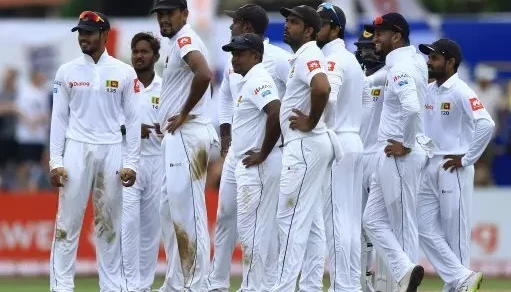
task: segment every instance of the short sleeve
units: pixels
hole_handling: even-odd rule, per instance
[[[183,35],[176,40],[176,45],[179,50],[180,54],[180,57],[183,58],[189,53],[193,51],[200,51],[200,48],[198,44],[198,40],[194,39],[195,38],[189,35]]]
[[[259,110],[263,110],[264,107],[269,103],[274,100],[279,100],[278,91],[273,81],[265,79],[257,79],[259,80],[251,81],[249,89],[251,93],[250,97],[252,101],[256,106]]]
[[[299,59],[300,63],[298,65],[298,76],[302,81],[306,83],[310,86],[312,80],[315,75],[321,73],[325,73],[323,59],[315,56],[308,56],[306,55]]]

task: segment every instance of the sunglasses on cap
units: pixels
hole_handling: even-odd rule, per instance
[[[81,13],[79,17],[80,20],[90,20],[96,22],[104,22],[104,21],[99,15],[92,11],[85,11]]]
[[[335,17],[337,21],[337,25],[341,26],[341,23],[337,14],[337,13],[334,8],[333,4],[329,3],[323,3],[318,6],[321,8],[323,8],[327,10],[331,10],[335,16]],[[332,20],[331,22],[333,22]]]
[[[398,31],[402,32],[403,30],[402,28],[394,24],[392,24],[387,21],[381,16],[377,16],[373,21],[373,26],[375,27],[384,25],[391,26],[398,30]]]

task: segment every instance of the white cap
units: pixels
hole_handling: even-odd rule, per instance
[[[497,70],[494,68],[487,65],[481,63],[476,66],[475,71],[475,76],[476,80],[480,80],[493,81],[496,79],[497,75]]]

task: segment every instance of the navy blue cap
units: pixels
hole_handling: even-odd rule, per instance
[[[337,6],[333,5],[330,3],[323,3],[318,7],[317,11],[323,21],[323,23],[328,22],[335,24],[342,28],[345,28],[346,22],[346,18],[345,14],[342,9]]]
[[[238,8],[237,10],[233,11],[225,11],[226,14],[234,19],[238,19],[250,23],[257,34],[264,34],[267,28],[269,23],[269,19],[267,13],[261,6],[254,4],[248,4]]]
[[[388,13],[382,16],[377,16],[373,21],[372,25],[364,25],[364,29],[368,32],[373,33],[376,28],[388,29],[397,32],[402,33],[405,38],[409,37],[410,30],[409,25],[405,18],[399,13],[391,12],[393,13]]]
[[[186,9],[187,7],[187,1],[185,0],[156,0],[152,10],[151,9],[150,13],[154,13],[158,10],[170,10],[178,8]]]
[[[423,54],[428,55],[433,52],[440,54],[446,58],[454,58],[459,65],[463,58],[460,46],[454,41],[443,38],[445,39],[440,39],[436,41],[431,44],[420,44],[419,49]]]
[[[232,38],[230,43],[222,47],[222,50],[226,52],[240,51],[249,50],[255,50],[264,55],[264,46],[263,39],[259,35],[251,33],[245,33]]]
[[[71,31],[74,32],[80,29],[81,30],[89,31],[93,32],[98,31],[110,31],[110,24],[108,18],[103,13],[92,11],[85,11],[80,14],[79,19],[78,25],[72,28]]]
[[[280,12],[282,16],[287,17],[290,15],[293,15],[303,20],[305,24],[309,25],[309,26],[313,27],[314,31],[317,32],[321,29],[321,25],[322,23],[321,18],[317,11],[313,8],[309,6],[305,5],[301,5],[293,8],[292,9],[288,8],[280,8]]]

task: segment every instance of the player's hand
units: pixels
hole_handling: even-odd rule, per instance
[[[310,122],[309,116],[306,115],[299,110],[298,109],[294,109],[291,111],[297,115],[289,117],[290,125],[289,127],[293,130],[299,130],[303,132],[310,132],[313,128]]]
[[[229,148],[231,144],[232,138],[229,134],[228,136],[222,136],[221,139],[221,152],[220,150],[221,157],[225,158],[228,152]]]
[[[150,125],[144,124],[142,122],[141,127],[141,138],[144,139],[148,139],[151,132],[150,128],[151,129],[154,129],[155,127],[154,125]]]
[[[268,156],[261,152],[259,152],[249,151],[244,154],[249,155],[242,160],[243,165],[247,168],[249,167],[258,165],[265,161],[265,160],[267,157]]]
[[[160,125],[159,123],[155,123],[153,124],[154,126],[155,132],[157,137],[162,137],[164,136],[162,132],[161,133]]]
[[[449,168],[451,173],[455,170],[463,167],[462,162],[462,157],[465,155],[446,155],[442,158],[447,159],[448,159],[443,165],[444,170],[448,172]]]
[[[384,151],[387,157],[393,156],[397,157],[401,157],[406,155],[410,153],[412,149],[404,147],[401,142],[396,141],[392,139],[390,139],[386,141],[389,143],[384,149]]]
[[[167,121],[168,122],[165,130],[172,134],[182,125],[187,121],[190,120],[194,119],[197,117],[194,115],[186,115],[180,114],[169,118]]]
[[[63,187],[64,185],[63,183],[68,180],[68,175],[66,171],[63,167],[59,167],[50,171],[50,181],[52,186],[55,187]]]
[[[123,168],[120,173],[120,178],[124,187],[129,187],[133,186],[136,180],[136,172],[131,169],[127,168]]]

